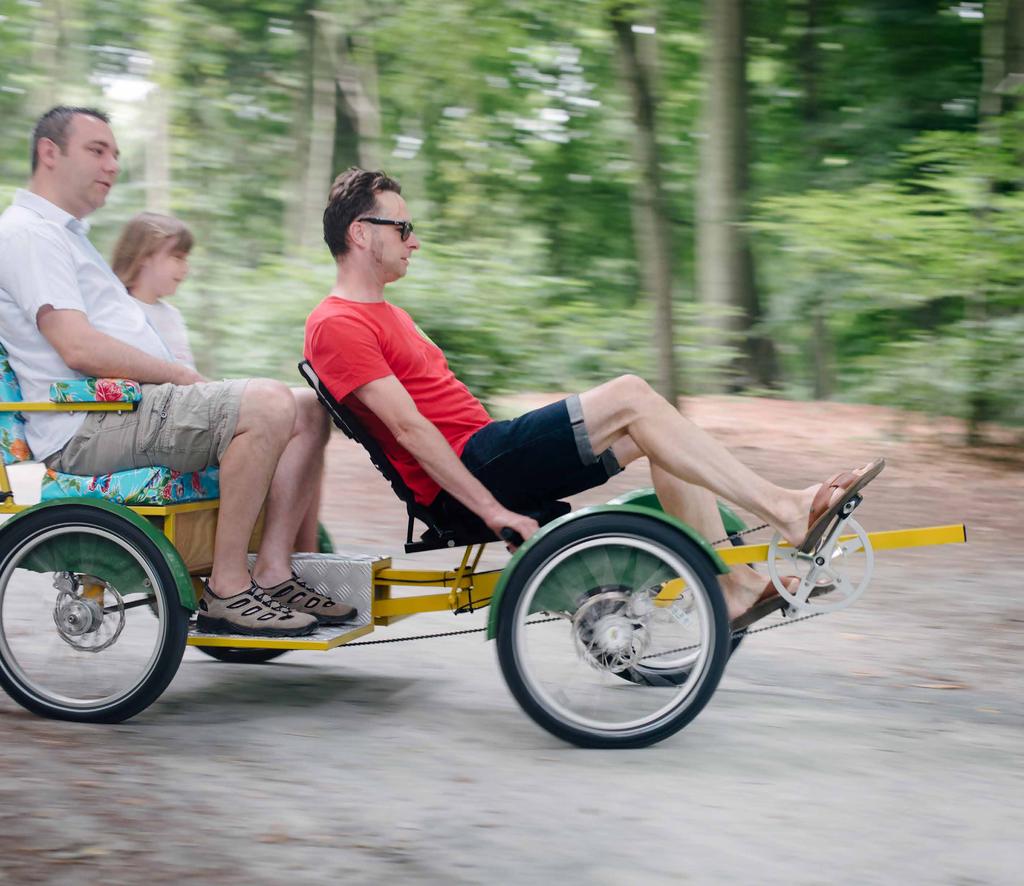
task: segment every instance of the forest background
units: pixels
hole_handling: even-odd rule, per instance
[[[1024,0],[951,3],[920,0],[507,0],[381,0],[370,5],[341,0],[0,0],[0,203],[27,180],[30,129],[39,113],[56,103],[97,105],[111,112],[122,152],[122,176],[106,207],[94,216],[93,241],[107,255],[123,222],[144,208],[175,213],[197,234],[192,275],[175,299],[189,323],[200,370],[210,377],[260,374],[296,382],[304,318],[333,284],[334,266],[321,240],[321,217],[331,179],[350,164],[385,169],[402,182],[422,243],[408,277],[388,291],[448,353],[454,370],[485,399],[509,391],[578,389],[624,371],[645,375],[670,397],[723,390],[883,403],[964,418],[969,440],[981,439],[988,421],[1024,427]]]

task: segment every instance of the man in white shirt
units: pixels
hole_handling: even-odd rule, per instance
[[[131,378],[143,383],[143,399],[137,411],[121,413],[27,413],[26,435],[34,456],[58,471],[92,475],[157,464],[189,472],[217,463],[220,467],[221,504],[215,539],[214,564],[199,611],[200,629],[277,636],[294,636],[313,632],[319,623],[335,624],[350,619],[355,612],[305,588],[291,573],[290,556],[299,523],[314,491],[305,478],[318,475],[312,468],[322,460],[329,429],[325,414],[316,404],[299,404],[284,384],[264,378],[209,383],[191,367],[174,360],[139,307],[88,240],[86,216],[102,206],[119,173],[119,151],[107,117],[95,109],[60,106],[41,116],[33,132],[31,181],[0,218],[0,337],[27,400],[46,400],[52,381],[89,376]],[[247,544],[265,498],[267,506],[263,540],[251,577],[247,568]]]

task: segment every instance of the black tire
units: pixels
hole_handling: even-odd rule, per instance
[[[0,531],[0,683],[15,702],[40,716],[77,722],[116,723],[131,718],[152,704],[170,683],[178,669],[187,640],[188,612],[181,604],[172,571],[161,549],[141,528],[116,513],[85,505],[67,505],[28,513]]]
[[[683,532],[659,519],[638,514],[605,512],[580,516],[555,528],[524,553],[508,580],[501,599],[497,627],[497,653],[503,674],[513,696],[532,719],[555,736],[585,748],[634,748],[655,744],[682,729],[704,708],[718,686],[731,646],[726,606],[710,556]],[[592,662],[581,662],[571,675],[573,692],[577,691],[580,676],[594,685],[581,686],[587,714],[571,710],[571,701],[563,701],[570,684],[556,685],[562,670],[577,667],[571,662],[578,615],[595,600],[594,587],[568,587],[581,573],[591,574],[598,594],[618,595],[623,587],[630,587],[625,566],[616,574],[615,562],[631,562],[634,578],[641,573],[635,558],[648,556],[663,572],[651,572],[654,582],[684,576],[695,600],[697,632],[703,648],[687,679],[675,687],[675,694],[658,690],[651,696],[646,688],[627,689],[612,672],[604,673]],[[555,612],[574,618],[566,650],[559,646],[565,622],[558,618],[542,649],[534,650],[530,632],[540,632],[541,626],[526,627],[526,619],[541,612]],[[584,561],[602,556],[608,560],[610,581],[604,580]],[[653,707],[651,714],[635,715],[633,700]],[[544,670],[556,655],[555,678],[545,682]],[[612,722],[615,707],[624,705],[621,723]],[[602,692],[600,706],[592,698]]]
[[[196,646],[199,651],[219,661],[230,663],[249,664],[260,664],[278,658],[290,650],[285,649],[263,648],[244,648],[209,646]]]

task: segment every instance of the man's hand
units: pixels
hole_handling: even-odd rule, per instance
[[[492,516],[485,521],[490,529],[500,538],[502,529],[508,528],[519,534],[524,542],[539,529],[539,524],[530,517],[501,508]],[[510,553],[518,547],[509,542],[506,546]]]
[[[207,382],[208,380],[203,376],[186,364],[176,364],[175,377],[171,380],[174,385],[184,386]]]

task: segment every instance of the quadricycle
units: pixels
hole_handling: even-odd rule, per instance
[[[500,570],[479,567],[486,544],[499,540],[482,524],[445,525],[417,502],[375,442],[344,406],[333,399],[307,362],[298,368],[342,431],[363,444],[408,509],[405,554],[462,549],[456,563],[444,570],[395,566],[390,557],[334,553],[325,534],[321,553],[296,555],[293,568],[313,587],[357,608],[356,620],[300,638],[274,639],[199,633],[191,620],[211,564],[218,509],[216,468],[185,475],[158,466],[97,477],[77,477],[46,470],[38,504],[15,501],[6,466],[32,459],[23,434],[23,412],[136,409],[142,386],[127,380],[83,379],[52,385],[49,402],[25,402],[7,361],[2,354],[0,502],[0,554],[0,683],[14,701],[38,715],[79,722],[116,723],[137,715],[156,701],[174,677],[189,644],[219,660],[250,664],[268,661],[293,650],[332,650],[417,613],[489,611],[485,635],[495,642],[501,673],[518,704],[537,724],[562,739],[583,747],[626,748],[647,746],[671,736],[696,717],[713,696],[731,654],[746,634],[732,631],[717,577],[737,563],[764,563],[789,616],[806,617],[852,606],[870,584],[877,550],[966,541],[960,524],[869,533],[853,518],[862,496],[854,495],[832,522],[814,551],[803,554],[776,537],[767,543],[743,544],[744,523],[724,505],[719,506],[729,537],[712,542],[663,511],[652,489],[640,489],[597,506],[572,511],[565,502],[550,502],[533,515],[542,528],[517,549]],[[780,579],[783,574],[801,578],[797,590]]]

